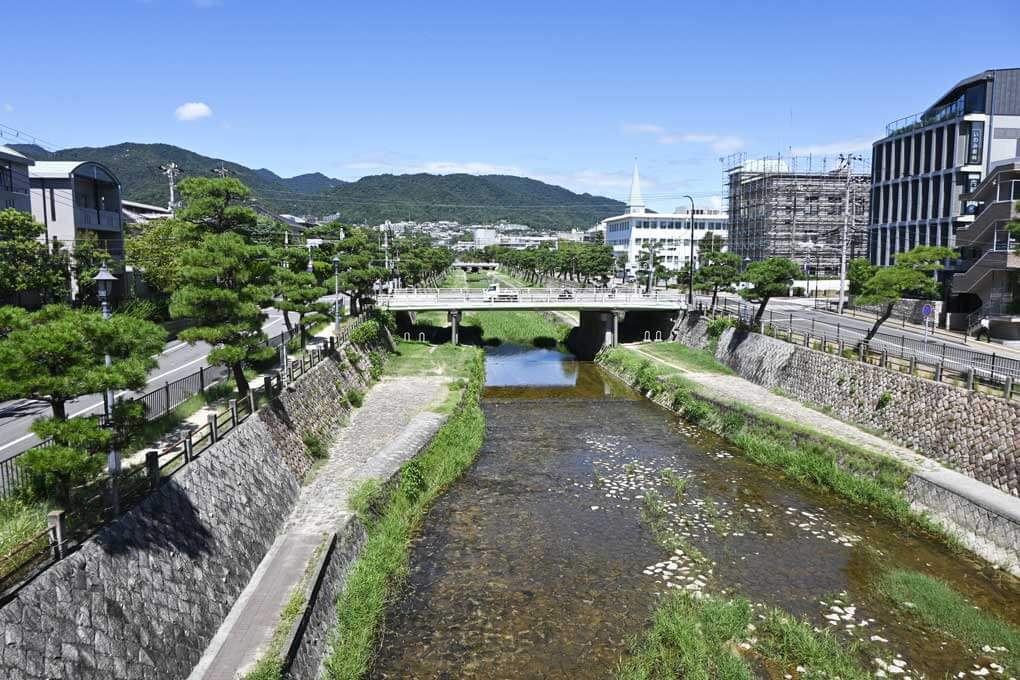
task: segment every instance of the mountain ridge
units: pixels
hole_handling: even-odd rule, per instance
[[[600,219],[624,211],[623,202],[587,193],[578,193],[530,178],[510,175],[433,174],[373,175],[347,182],[316,172],[285,178],[266,168],[253,169],[225,159],[209,157],[174,145],[127,142],[103,147],[76,147],[51,152],[33,145],[10,145],[36,160],[92,160],[108,166],[119,178],[125,199],[165,206],[169,197],[168,180],[158,167],[172,161],[182,168],[182,176],[210,176],[214,169],[224,167],[252,189],[255,199],[274,212],[318,216],[338,214],[344,222],[376,224],[388,220],[438,221],[447,220],[468,224],[504,221],[527,224],[538,229],[551,230],[590,226]]]

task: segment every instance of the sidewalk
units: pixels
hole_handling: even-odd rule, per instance
[[[447,379],[436,377],[385,378],[369,391],[361,408],[355,411],[349,426],[344,428],[330,449],[330,456],[311,482],[305,486],[285,526],[219,629],[189,679],[228,680],[242,676],[266,651],[280,621],[281,614],[319,545],[329,533],[342,529],[355,518],[348,508],[348,495],[361,481],[371,478],[387,478],[429,441],[447,417],[426,409],[441,404],[447,395]]]

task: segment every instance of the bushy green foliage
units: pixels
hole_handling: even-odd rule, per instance
[[[891,393],[887,391],[883,391],[879,397],[876,403],[876,410],[882,410],[892,401],[892,397]]]
[[[243,396],[248,392],[248,382],[244,372],[245,367],[273,356],[275,349],[266,346],[267,338],[261,327],[266,317],[261,308],[273,298],[272,284],[273,266],[269,260],[269,250],[262,246],[250,246],[237,234],[228,232],[208,235],[181,255],[181,285],[171,296],[170,313],[173,318],[194,319],[195,325],[181,332],[180,338],[190,343],[205,341],[214,347],[208,355],[209,363],[225,365],[231,370],[239,392]]]
[[[21,293],[29,291],[39,291],[48,302],[62,299],[69,294],[69,274],[70,262],[68,254],[59,243],[47,244],[39,239],[47,232],[44,225],[37,223],[31,215],[12,208],[0,210],[0,297],[14,297]]]
[[[355,349],[351,347],[347,347],[345,351],[345,355],[352,366],[357,367],[361,360],[361,356]]]
[[[721,316],[713,319],[709,319],[706,331],[709,337],[716,339],[728,328],[733,328],[736,324],[736,319],[730,316]]]
[[[381,327],[378,321],[370,319],[355,327],[351,332],[349,337],[352,344],[364,347],[369,345],[374,342],[379,338],[381,331]]]
[[[315,460],[320,460],[328,457],[328,449],[319,436],[313,433],[307,433],[301,438],[310,457]]]
[[[353,407],[360,408],[363,404],[364,396],[361,390],[356,389],[352,389],[347,392],[346,398]]]
[[[427,482],[424,475],[424,471],[421,462],[416,459],[412,459],[402,468],[400,488],[402,492],[412,501],[416,499],[427,487]]]
[[[64,418],[64,403],[79,396],[109,389],[138,389],[146,384],[148,370],[157,364],[152,357],[162,350],[166,334],[162,328],[150,322],[118,314],[105,321],[99,312],[51,304],[36,312],[1,312],[0,317],[8,327],[7,335],[0,337],[0,398],[21,398],[44,401],[52,405],[54,417]],[[111,354],[112,365],[107,367],[103,356]]]
[[[758,262],[752,262],[744,272],[744,277],[751,285],[747,288],[740,290],[739,294],[747,300],[756,300],[760,303],[754,319],[754,324],[758,324],[771,297],[783,296],[787,294],[794,279],[800,275],[800,267],[789,258],[774,257]]]
[[[870,342],[880,327],[892,314],[895,304],[902,298],[908,296],[932,297],[938,294],[938,283],[933,274],[943,268],[943,261],[958,256],[951,248],[938,246],[917,246],[913,250],[897,254],[894,266],[875,268],[867,279],[861,285],[861,293],[856,300],[861,304],[882,306],[882,311],[863,341]]]
[[[53,445],[30,449],[16,459],[23,478],[18,492],[25,498],[36,501],[49,500],[66,505],[70,500],[72,489],[95,479],[104,467],[105,454],[113,435],[109,429],[101,428],[96,418],[75,418],[70,420],[54,419],[39,419],[32,424],[32,431],[41,438],[53,438]]]

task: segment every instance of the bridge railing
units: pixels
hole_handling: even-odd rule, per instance
[[[615,305],[647,304],[678,305],[686,300],[685,293],[670,290],[645,292],[632,289],[574,289],[552,288],[502,288],[497,291],[475,288],[406,288],[396,290],[389,294],[380,295],[376,299],[379,306],[396,306],[429,303],[436,304],[466,302],[475,304],[486,303],[494,304],[517,303],[582,303]]]

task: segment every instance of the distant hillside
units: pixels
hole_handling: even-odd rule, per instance
[[[265,168],[256,170],[221,159],[210,158],[172,145],[124,143],[106,147],[86,147],[66,149],[51,153],[33,145],[12,145],[35,160],[93,160],[109,166],[121,181],[125,198],[161,206],[168,202],[168,184],[158,166],[173,161],[182,168],[184,176],[210,176],[213,169],[223,166],[251,188],[258,201],[270,209],[281,213],[321,215],[339,213],[343,222],[375,224],[388,220],[454,220],[463,223],[489,223],[501,220],[527,224],[540,229],[561,229],[590,226],[600,218],[623,212],[623,202],[588,194],[577,194],[566,189],[528,178],[502,175],[430,174],[367,176],[355,182],[345,182],[316,172],[285,179]]]

